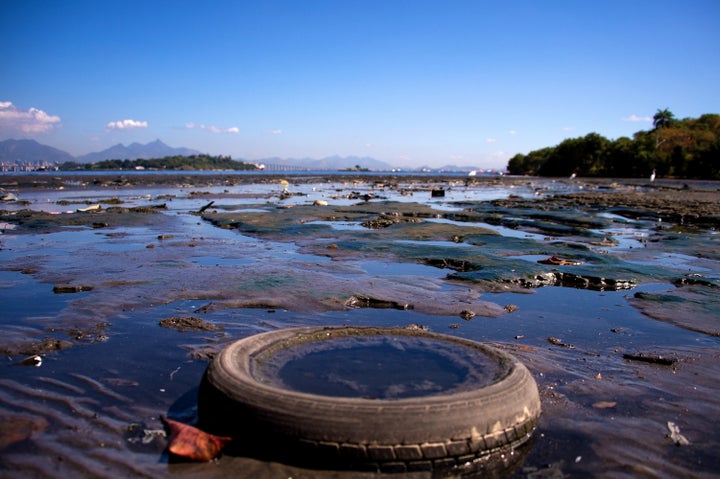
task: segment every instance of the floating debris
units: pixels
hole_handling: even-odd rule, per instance
[[[214,205],[215,201],[210,201],[210,202],[201,207],[198,211],[198,213],[202,213],[209,208]]]
[[[16,194],[8,192],[0,191],[0,201],[9,202],[13,202],[18,201],[18,197]]]
[[[646,353],[642,353],[632,354],[627,353],[623,354],[623,359],[629,360],[649,363],[670,366],[674,365],[678,360],[677,358],[669,358],[658,355],[650,354]]]
[[[90,291],[94,288],[92,286],[84,285],[57,285],[53,287],[53,292],[56,294],[70,294],[82,292]]]
[[[678,446],[687,446],[691,444],[688,439],[680,433],[680,429],[674,422],[668,421],[667,425],[669,432],[668,437]]]
[[[28,357],[19,361],[13,364],[20,366],[27,366],[40,367],[42,364],[42,357],[38,355],[35,355]]]
[[[85,207],[77,209],[77,212],[80,213],[98,211],[100,211],[102,208],[100,204],[96,204]]]
[[[369,296],[355,295],[349,298],[345,303],[345,306],[351,308],[365,308],[388,309],[408,310],[413,309],[413,305],[399,303],[395,301],[379,299]]]
[[[554,337],[551,336],[547,338],[547,339],[551,344],[570,349],[574,349],[576,347],[573,345],[568,343],[564,343],[561,339]]]

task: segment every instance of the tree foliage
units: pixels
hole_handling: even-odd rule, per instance
[[[612,141],[596,133],[591,133],[583,137],[567,139],[555,146],[532,151],[527,154],[517,154],[509,160],[508,169],[511,174],[550,176],[568,176],[575,174],[582,176],[611,177],[647,177],[654,169],[659,176],[682,178],[695,178],[720,180],[720,114],[705,114],[697,118],[676,119],[670,110],[664,109],[657,112],[653,118],[653,130],[636,132],[632,138],[622,137]]]
[[[668,109],[666,108],[662,110],[659,109],[653,117],[653,125],[655,129],[669,127],[675,121],[674,114]]]
[[[138,169],[159,170],[253,170],[257,168],[254,164],[234,160],[229,156],[213,156],[201,154],[197,155],[183,156],[179,155],[153,159],[120,160],[116,159],[99,161],[95,163],[83,164],[68,162],[60,166],[60,170],[134,170]]]

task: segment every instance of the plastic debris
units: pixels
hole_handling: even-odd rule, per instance
[[[667,425],[669,432],[668,437],[678,446],[687,446],[691,444],[688,439],[680,433],[680,429],[674,422],[668,421]]]

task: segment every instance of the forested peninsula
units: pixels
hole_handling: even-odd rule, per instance
[[[527,154],[517,154],[508,161],[508,172],[515,175],[563,176],[622,177],[648,177],[654,172],[659,176],[676,178],[720,180],[720,114],[705,114],[697,118],[676,119],[669,109],[657,110],[653,118],[653,129],[636,132],[632,138],[622,137],[612,141],[594,132],[582,137],[568,139],[555,146],[532,151]]]
[[[186,156],[178,155],[151,159],[121,160],[117,159],[105,160],[94,163],[85,163],[67,162],[60,165],[59,169],[63,171],[92,170],[191,170],[253,170],[257,169],[256,165],[234,160],[229,156],[214,156],[202,154]]]

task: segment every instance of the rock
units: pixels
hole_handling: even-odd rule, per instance
[[[511,313],[515,311],[520,308],[516,305],[512,304],[509,304],[503,307],[504,311],[508,313]]]
[[[554,255],[546,259],[540,260],[537,262],[543,264],[558,265],[582,265],[584,262],[579,261],[561,258]]]
[[[560,339],[555,337],[550,336],[549,338],[548,336],[548,342],[552,343],[551,344],[570,349],[574,349],[575,346],[571,344],[565,343]]]
[[[476,316],[475,312],[471,310],[464,310],[460,312],[460,317],[465,320],[468,321],[472,319]]]
[[[413,306],[408,304],[403,304],[390,300],[384,300],[362,295],[353,295],[345,302],[345,306],[351,308],[366,308],[389,309],[393,309],[404,310],[413,309]]]
[[[221,327],[214,325],[196,317],[170,317],[162,320],[158,323],[161,327],[172,328],[181,332],[196,331],[214,331],[222,329]]]

